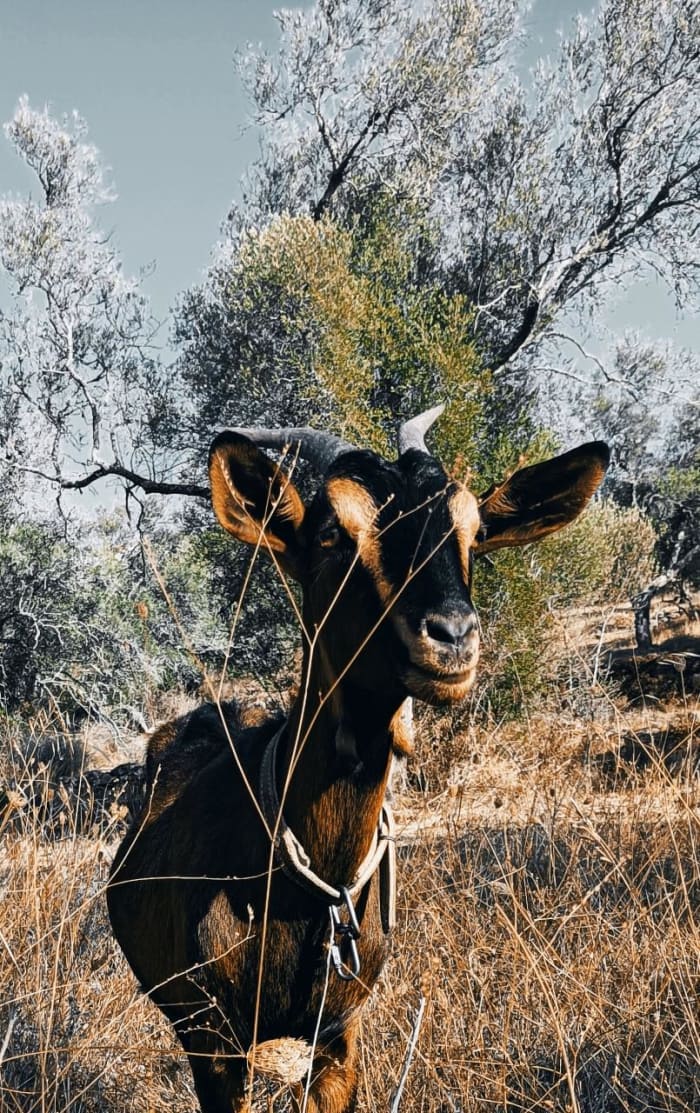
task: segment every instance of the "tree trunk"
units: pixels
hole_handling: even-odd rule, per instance
[[[675,570],[668,573],[664,573],[655,578],[646,589],[635,596],[631,600],[634,616],[634,626],[636,642],[636,647],[639,652],[647,652],[653,648],[653,644],[651,635],[650,610],[652,599],[670,585],[678,580],[678,574]]]
[[[650,606],[653,593],[650,588],[632,598],[632,604],[634,615],[634,628],[637,651],[646,652],[652,648],[650,621]]]

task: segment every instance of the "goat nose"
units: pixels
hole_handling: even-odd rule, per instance
[[[425,634],[432,640],[455,649],[462,649],[470,637],[476,630],[476,619],[473,613],[459,613],[448,615],[435,615],[427,616],[425,620]]]

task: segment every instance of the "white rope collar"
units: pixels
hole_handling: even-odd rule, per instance
[[[274,835],[274,853],[280,867],[286,876],[310,895],[331,906],[346,905],[348,897],[354,903],[377,870],[380,870],[380,905],[382,925],[385,934],[392,930],[396,922],[396,869],[395,826],[392,810],[385,800],[382,805],[378,823],[370,849],[349,884],[339,889],[329,884],[312,870],[308,854],[285,820],[281,808],[276,782],[276,759],[280,740],[286,728],[286,721],[268,743],[262,758],[259,789],[261,810],[270,830]]]

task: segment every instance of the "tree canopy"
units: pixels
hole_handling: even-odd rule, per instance
[[[518,44],[518,5],[502,0],[492,3],[433,0],[417,6],[394,0],[379,4],[364,0],[320,1],[308,10],[280,14],[281,44],[277,58],[253,51],[240,59],[262,134],[263,156],[251,173],[244,204],[230,214],[233,232],[283,211],[328,214],[345,224],[380,192],[398,201],[408,197],[431,219],[439,234],[430,265],[449,289],[460,290],[473,306],[475,334],[485,364],[495,371],[511,363],[551,329],[564,310],[603,295],[608,282],[659,269],[681,300],[697,295],[698,266],[694,251],[700,178],[700,48],[692,31],[697,14],[693,0],[605,0],[589,20],[579,18],[554,61],[540,63],[527,86],[512,75]]]
[[[605,0],[528,76],[516,76],[524,28],[519,0],[317,0],[309,7],[279,13],[280,39],[276,55],[250,49],[238,57],[261,142],[261,158],[248,172],[241,202],[231,208],[205,278],[183,292],[172,312],[176,360],[168,362],[140,280],[125,277],[115,243],[100,225],[100,209],[114,196],[100,158],[79,115],[60,120],[22,100],[5,134],[37,179],[37,197],[0,199],[0,266],[8,294],[0,306],[0,513],[10,532],[16,599],[21,601],[22,549],[42,552],[37,533],[14,533],[15,525],[47,520],[46,549],[59,580],[65,553],[56,540],[52,511],[56,492],[85,491],[104,478],[122,487],[151,532],[206,535],[206,452],[214,432],[225,425],[318,425],[391,455],[397,422],[441,400],[448,406],[435,432],[437,449],[449,467],[483,489],[512,469],[522,455],[536,461],[568,434],[577,405],[586,415],[584,436],[609,435],[618,459],[607,491],[626,511],[606,518],[603,570],[635,592],[651,569],[646,558],[621,570],[631,537],[650,539],[639,512],[655,521],[663,565],[691,577],[697,568],[697,395],[687,391],[685,407],[672,412],[668,355],[625,338],[578,398],[562,390],[552,423],[543,419],[541,365],[563,369],[562,339],[613,293],[647,275],[662,276],[679,304],[689,308],[698,295],[697,216],[700,197],[700,47],[694,32],[695,0]],[[526,554],[483,578],[492,588],[487,607],[501,600],[505,646],[514,628],[536,629],[549,591],[568,601],[576,594],[544,559],[535,566]],[[239,558],[225,556],[209,537],[200,566],[215,611],[248,580]],[[197,496],[178,523],[143,497],[152,494]],[[530,622],[517,597],[522,583],[539,584],[540,611]],[[211,624],[193,617],[203,658],[212,647]],[[24,630],[14,603],[3,620],[10,631]],[[271,595],[261,590],[255,613],[269,615]],[[145,589],[149,576],[144,559],[134,582]],[[20,665],[31,688],[32,659]],[[250,636],[265,636],[262,619]]]
[[[110,197],[99,158],[78,117],[61,123],[23,103],[6,131],[42,186],[40,202],[4,200],[0,214],[2,262],[13,293],[13,308],[2,315],[2,376],[12,395],[9,455],[14,464],[37,469],[37,458],[52,460],[48,475],[65,486],[84,485],[113,473],[132,490],[203,494],[201,452],[213,424],[318,418],[380,445],[388,434],[387,414],[397,417],[441,394],[451,405],[445,421],[469,426],[463,451],[495,443],[503,431],[521,452],[531,443],[538,423],[536,357],[547,349],[550,366],[574,314],[604,301],[606,292],[645,273],[662,273],[684,305],[696,297],[698,272],[694,249],[700,181],[700,77],[692,0],[605,0],[589,19],[578,19],[553,61],[539,64],[528,82],[513,75],[523,30],[516,0],[427,0],[418,6],[402,0],[320,0],[307,9],[280,12],[280,46],[275,56],[251,49],[238,58],[261,137],[262,157],[249,173],[242,203],[232,208],[206,280],[184,293],[173,314],[181,355],[174,368],[162,368],[152,346],[155,327],[137,282],[124,279],[115,248],[94,221],[95,208]]]

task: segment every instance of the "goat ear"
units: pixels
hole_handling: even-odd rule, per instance
[[[491,488],[480,498],[481,533],[474,550],[477,555],[502,547],[524,545],[538,540],[570,523],[581,513],[602,481],[609,462],[609,448],[602,442],[590,442],[553,459],[518,470],[504,482]]]
[[[224,432],[213,441],[209,456],[209,471],[212,504],[219,523],[238,540],[260,547],[264,551],[273,551],[285,571],[297,579],[301,578],[303,546],[298,532],[305,514],[305,506],[296,488],[286,473],[247,437],[231,432]]]

